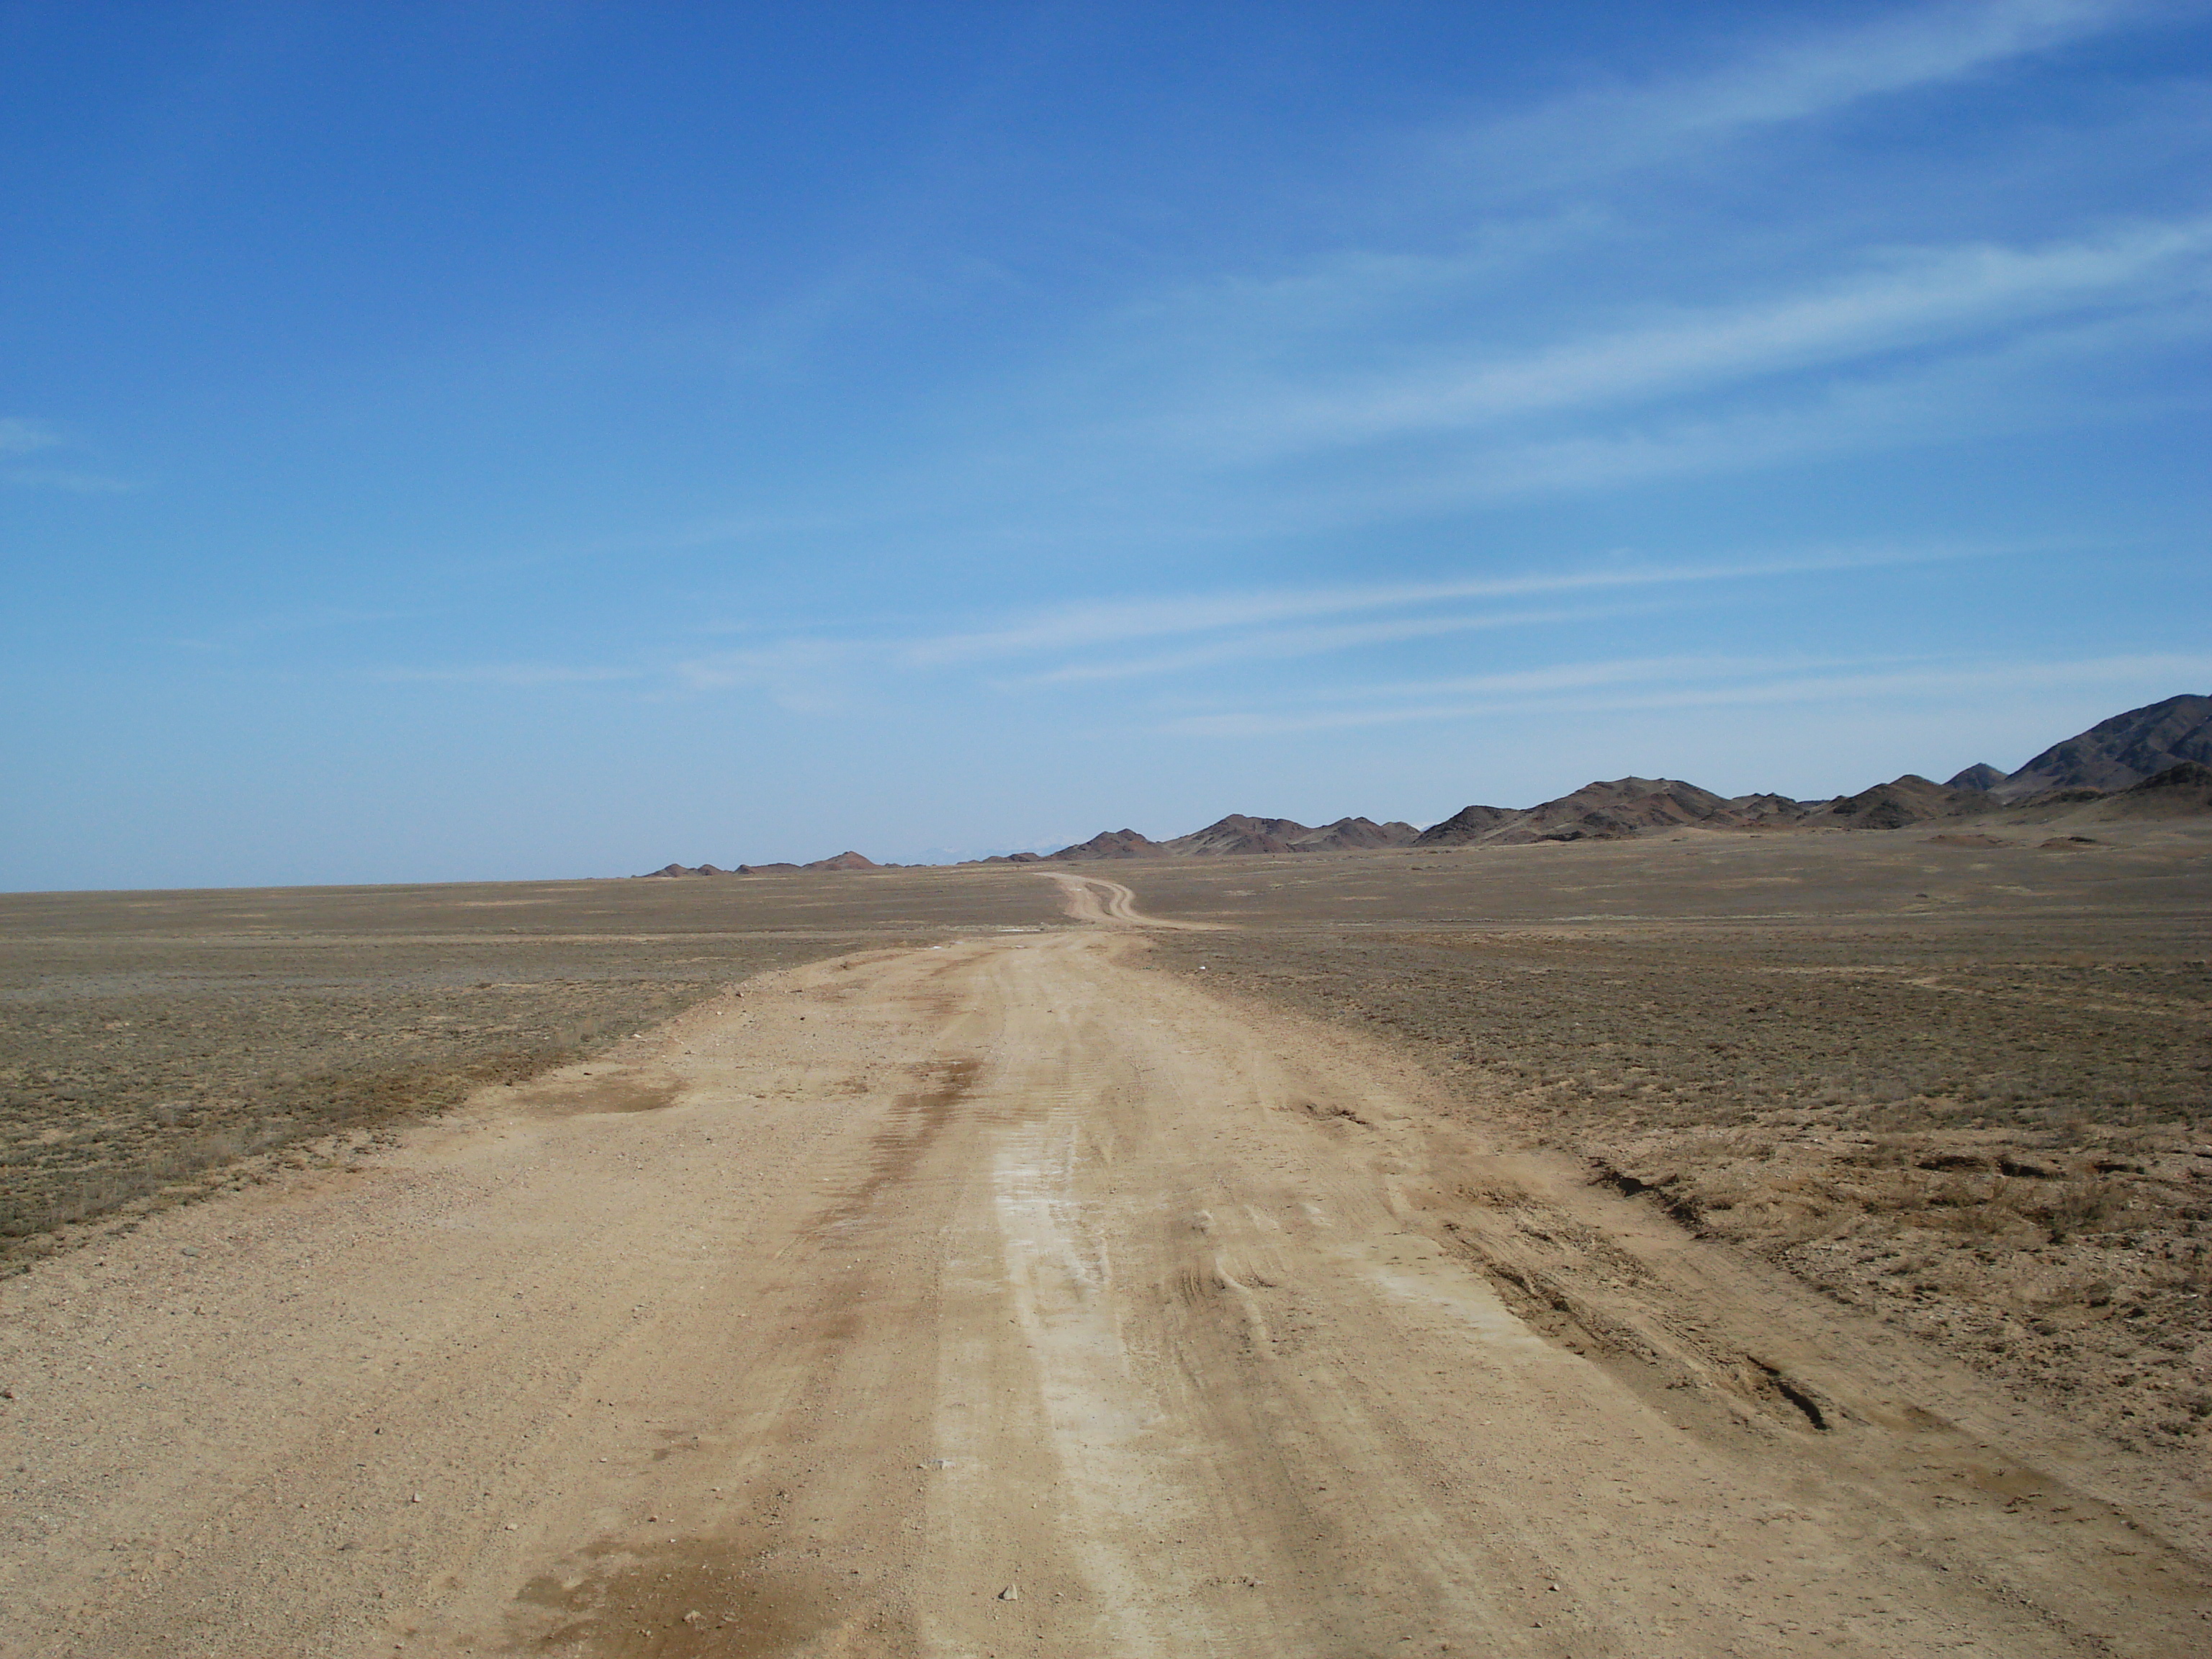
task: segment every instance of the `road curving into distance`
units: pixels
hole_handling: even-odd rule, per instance
[[[2212,1642],[2195,1510],[2128,1480],[2066,1431],[1583,1179],[1570,1164],[1503,1156],[1432,1082],[1375,1042],[1241,1006],[1145,966],[1127,888],[1058,875],[1089,927],[868,953],[762,978],[599,1060],[487,1097],[389,1152],[170,1213],[0,1285],[0,1465],[12,1472],[0,1572],[0,1654],[25,1656],[403,1654],[1109,1656],[2195,1655]]]
[[[1102,877],[1046,871],[1045,876],[1062,889],[1064,910],[1073,919],[1106,927],[1143,927],[1209,932],[1221,924],[1166,919],[1138,911],[1135,893],[1127,886]]]

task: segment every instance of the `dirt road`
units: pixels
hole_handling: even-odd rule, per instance
[[[1188,931],[1212,931],[1217,924],[1161,918],[1138,911],[1135,894],[1127,885],[1101,877],[1047,871],[1046,877],[1061,889],[1064,909],[1074,919],[1103,926],[1138,927]]]
[[[1647,1205],[1589,1189],[1576,1170],[1498,1156],[1424,1078],[1374,1044],[1222,1001],[1142,965],[1144,944],[1128,927],[1034,933],[864,956],[766,977],[597,1063],[516,1090],[383,1151],[181,1211],[0,1285],[0,1655],[2194,1655],[2208,1649],[2205,1494],[2149,1489],[2097,1445],[1682,1234]]]

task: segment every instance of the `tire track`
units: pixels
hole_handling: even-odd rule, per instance
[[[2114,1503],[2051,1503],[2065,1482],[2005,1437],[1998,1401],[1966,1432],[1921,1412],[1875,1344],[1631,1206],[1498,1157],[1422,1076],[1376,1045],[1237,1007],[1141,965],[1143,917],[1093,878],[1054,876],[1114,926],[854,959],[769,977],[605,1060],[413,1137],[372,1177],[313,1180],[155,1218],[99,1265],[64,1261],[14,1281],[0,1363],[45,1367],[0,1418],[0,1455],[37,1461],[52,1501],[10,1524],[0,1570],[0,1652],[12,1656],[525,1652],[580,1656],[1405,1655],[1455,1650],[1522,1656],[2198,1653],[2208,1575]],[[219,1310],[224,1364],[189,1359],[175,1343],[190,1297]],[[653,1109],[591,1110],[652,1087]]]

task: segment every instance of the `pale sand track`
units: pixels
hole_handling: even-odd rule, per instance
[[[1101,877],[1049,871],[1042,872],[1061,888],[1064,908],[1072,918],[1103,926],[1160,928],[1183,931],[1213,931],[1220,924],[1166,919],[1141,913],[1135,907],[1135,893],[1125,884]]]
[[[2124,1463],[1676,1231],[1645,1206],[1589,1191],[1573,1170],[1495,1158],[1423,1079],[1376,1045],[1216,1000],[1141,964],[1139,938],[1095,929],[869,955],[767,978],[599,1062],[421,1131],[359,1173],[318,1173],[185,1210],[2,1285],[0,1652],[10,1656],[391,1654],[1135,1656],[2197,1654],[2206,1651],[2203,1496],[2136,1488]]]

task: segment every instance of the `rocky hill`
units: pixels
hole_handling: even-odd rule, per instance
[[[879,865],[857,852],[848,850],[832,857],[804,864],[786,861],[757,865],[740,864],[727,871],[708,862],[694,867],[674,863],[647,873],[646,878],[690,877],[743,876],[795,873],[805,872],[854,871],[898,867],[894,865]]]
[[[1086,842],[1061,849],[1048,856],[1054,860],[1066,861],[1126,858],[1165,854],[1167,850],[1164,844],[1154,842],[1136,831],[1126,828],[1117,831],[1103,831]]]
[[[1421,832],[1415,844],[1424,846],[1458,845],[1482,839],[1486,835],[1522,817],[1521,811],[1484,805],[1470,805],[1449,817]]]
[[[1261,818],[1232,813],[1206,827],[1159,845],[1164,854],[1202,856],[1246,854],[1278,854],[1296,851],[1291,837],[1309,833],[1309,827],[1285,818]]]
[[[1964,769],[1948,781],[1946,787],[1954,789],[1978,791],[1986,793],[2005,781],[2006,774],[1984,762]]]
[[[1351,850],[1409,845],[1418,839],[1420,831],[1416,825],[1396,820],[1378,823],[1364,817],[1342,818],[1309,832],[1293,843],[1300,851]]]
[[[2123,791],[2104,797],[2079,815],[2088,821],[2143,819],[2197,815],[2212,811],[2212,768],[2195,762],[2184,762],[2147,778]]]
[[[1323,826],[1309,826],[1291,819],[1231,814],[1204,828],[1164,842],[1154,842],[1130,829],[1106,832],[1048,855],[1053,860],[1066,862],[1154,856],[1212,856],[1359,849],[1412,844],[1421,834],[1414,825],[1401,822],[1378,823],[1364,817],[1344,817]]]
[[[1694,785],[1674,780],[1631,777],[1614,781],[1592,782],[1566,796],[1534,806],[1486,838],[1497,844],[1517,844],[1539,841],[1608,840],[1629,838],[1646,830],[1707,823],[1728,814],[1728,801]]]
[[[1805,802],[1771,793],[1725,799],[1680,781],[1630,778],[1596,783],[1523,811],[1473,805],[1420,834],[1420,846],[1509,845],[1539,841],[1616,840],[1681,824],[1721,829],[1883,830],[2005,810],[2098,805],[2097,817],[2164,816],[2207,809],[2195,802],[2212,769],[2212,697],[2179,696],[2121,714],[2050,748],[2010,775],[1979,763],[1941,785],[1915,773],[1832,800]]]
[[[802,867],[810,871],[849,871],[871,870],[883,867],[856,851],[847,850],[831,857],[807,864]]]
[[[2212,765],[2212,696],[2184,694],[2112,717],[2041,752],[1990,790],[1999,799],[2017,800],[2054,789],[2089,788],[2108,793],[2125,790],[2151,776],[2184,763]]]
[[[1770,793],[1726,798],[1681,780],[1634,777],[1591,782],[1568,794],[1522,810],[1473,804],[1424,830],[1404,822],[1346,817],[1317,827],[1285,818],[1230,814],[1200,830],[1158,842],[1131,829],[1108,830],[1048,854],[1023,853],[977,861],[994,864],[1287,854],[1408,846],[1424,848],[1620,840],[1686,827],[1724,830],[1882,830],[1996,813],[2045,822],[2054,811],[2096,820],[2166,817],[2212,811],[2212,696],[2188,694],[2129,711],[2053,745],[2008,775],[1986,763],[1968,767],[1942,784],[1912,773],[1846,796],[1807,802]],[[889,868],[849,851],[810,864],[665,866],[653,877],[748,875]]]
[[[1521,811],[1474,805],[1422,833],[1416,844],[1431,847],[1478,844],[1516,845],[1535,842],[1627,839],[1651,830],[1692,825],[1717,829],[1775,827],[1803,822],[1811,811],[1832,803],[1809,805],[1770,793],[1729,799],[1680,780],[1628,778],[1589,784],[1571,793]]]
[[[1170,854],[1219,855],[1235,854],[1352,850],[1410,844],[1420,833],[1413,825],[1398,822],[1379,824],[1365,817],[1344,817],[1325,826],[1311,827],[1285,818],[1256,818],[1234,813],[1206,828],[1158,845]]]
[[[1987,811],[1992,803],[1985,792],[1941,785],[1917,775],[1907,774],[1890,782],[1806,810],[1797,821],[1809,826],[1861,829],[1892,829],[1936,819]]]

